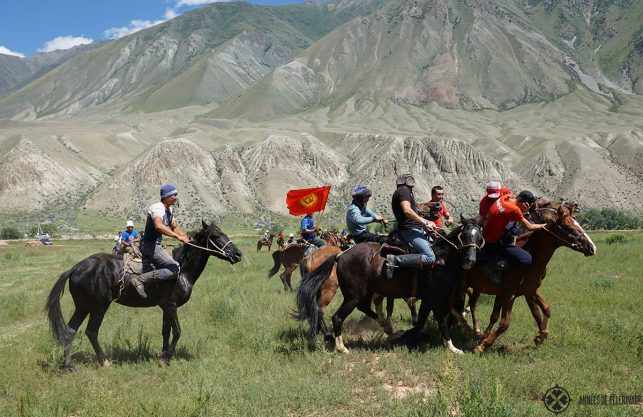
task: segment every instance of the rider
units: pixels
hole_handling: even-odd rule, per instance
[[[303,239],[319,248],[320,247],[326,246],[326,242],[315,234],[319,229],[318,227],[314,226],[314,221],[312,213],[308,213],[302,218],[301,225],[301,234]]]
[[[484,218],[488,213],[489,209],[494,202],[500,197],[506,195],[510,195],[511,193],[510,189],[497,181],[490,181],[486,187],[486,195],[482,197],[479,203],[479,215]]]
[[[291,233],[289,234],[289,238],[287,242],[288,245],[294,243],[294,235],[295,234]]]
[[[269,231],[267,230],[265,230],[263,235],[262,240],[264,242],[268,242],[269,238]]]
[[[121,235],[121,243],[122,247],[121,251],[125,253],[134,253],[134,249],[133,247],[134,243],[140,241],[140,237],[138,233],[134,228],[133,220],[128,220],[126,223],[126,229]]]
[[[434,186],[431,191],[431,199],[429,202],[430,205],[429,210],[429,215],[430,219],[434,222],[437,228],[441,228],[442,224],[442,220],[443,216],[446,220],[444,225],[448,227],[452,225],[453,219],[451,215],[448,211],[446,205],[443,200],[444,198],[444,191],[443,187],[439,186]]]
[[[143,258],[143,267],[144,273],[139,276],[132,274],[131,283],[142,298],[147,298],[144,288],[144,284],[152,282],[167,281],[177,277],[180,269],[179,263],[173,259],[162,246],[162,239],[163,235],[175,238],[183,243],[187,243],[191,240],[181,229],[173,215],[172,208],[179,196],[175,186],[171,184],[165,184],[160,189],[160,202],[154,204],[149,208],[145,227],[145,232],[141,244],[141,250]],[[151,263],[156,269],[149,271]]]
[[[376,214],[367,207],[368,199],[372,196],[372,192],[368,187],[360,186],[354,189],[352,196],[353,200],[347,210],[346,217],[347,228],[355,243],[370,242],[384,243],[389,238],[377,234],[371,233],[366,230],[366,225],[375,222],[379,222],[383,224],[387,224],[388,220]]]
[[[427,239],[425,232],[433,233],[435,227],[435,223],[429,220],[425,220],[417,214],[417,208],[412,188],[416,184],[413,177],[409,172],[398,176],[396,182],[397,188],[392,197],[392,209],[397,222],[397,236],[403,241],[411,245],[416,254],[398,255],[387,255],[387,261],[388,265],[387,272],[387,277],[392,278],[393,274],[393,268],[400,267],[406,267],[420,269],[431,266],[435,263],[436,258]]]
[[[510,267],[520,269],[528,268],[532,263],[532,255],[525,250],[510,243],[501,241],[502,234],[508,222],[516,221],[528,231],[534,231],[545,228],[546,224],[531,224],[524,216],[535,201],[534,195],[530,191],[524,190],[515,197],[509,195],[497,198],[494,204],[489,208],[486,223],[483,229],[483,236],[487,244],[484,250],[487,256],[491,255],[496,257],[507,258]],[[483,269],[492,282],[502,284],[502,277],[499,272],[496,262],[487,263],[483,264]]]

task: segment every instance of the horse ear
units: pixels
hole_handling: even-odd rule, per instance
[[[202,219],[202,226],[205,230],[206,229],[209,227],[207,223]]]
[[[465,224],[466,223],[466,219],[463,214],[460,214],[460,220],[462,224]]]

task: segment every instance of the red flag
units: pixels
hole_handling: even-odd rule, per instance
[[[289,190],[287,194],[286,201],[287,206],[291,215],[301,215],[321,211],[325,209],[326,202],[330,191],[331,186],[327,186],[323,187],[293,190]]]

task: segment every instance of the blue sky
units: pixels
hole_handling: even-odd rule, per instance
[[[201,5],[213,2],[213,0],[28,0],[8,0],[0,3],[0,53],[22,56],[28,56],[40,51],[48,51],[58,49],[66,49],[76,45],[98,40],[118,38],[140,29],[154,25]],[[302,2],[301,0],[251,0],[255,4],[271,5]]]

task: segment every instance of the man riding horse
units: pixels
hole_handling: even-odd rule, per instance
[[[521,247],[516,246],[514,242],[501,239],[506,226],[510,222],[516,222],[529,231],[534,231],[546,228],[544,224],[531,224],[523,215],[528,212],[535,199],[534,195],[528,190],[520,192],[516,198],[510,195],[499,197],[489,209],[482,235],[487,243],[484,253],[491,261],[484,264],[483,269],[491,281],[497,284],[502,284],[502,277],[499,271],[504,269],[504,265],[499,265],[498,258],[506,258],[510,267],[518,269],[528,268],[532,263],[532,255]]]
[[[162,239],[163,235],[175,238],[183,243],[188,243],[190,239],[179,226],[173,214],[172,207],[178,199],[178,192],[175,186],[171,184],[164,184],[160,190],[160,202],[154,204],[149,208],[145,227],[145,232],[141,244],[141,251],[143,258],[143,275],[132,275],[131,282],[134,287],[142,298],[148,298],[144,288],[144,284],[175,279],[178,275],[180,268],[179,263],[172,258],[162,246]],[[152,264],[156,269],[150,271]]]
[[[314,221],[312,213],[308,213],[302,218],[301,225],[301,234],[303,239],[309,243],[319,248],[320,247],[326,246],[326,242],[315,234],[320,229],[314,225]]]
[[[420,269],[432,266],[435,262],[436,258],[434,253],[426,237],[425,232],[433,233],[435,229],[435,223],[429,220],[425,220],[417,213],[418,209],[413,192],[415,181],[411,174],[406,173],[398,176],[396,182],[397,188],[392,197],[392,209],[397,222],[397,237],[412,246],[414,254],[398,255],[387,255],[387,262],[388,266],[387,273],[389,278],[393,277],[394,268],[401,267]]]
[[[387,236],[378,235],[367,231],[366,225],[375,222],[379,222],[386,225],[389,221],[375,213],[367,207],[368,199],[372,196],[372,192],[368,187],[360,186],[354,189],[352,196],[352,204],[347,208],[346,219],[347,226],[351,237],[356,243],[371,242],[383,243],[387,241]]]

